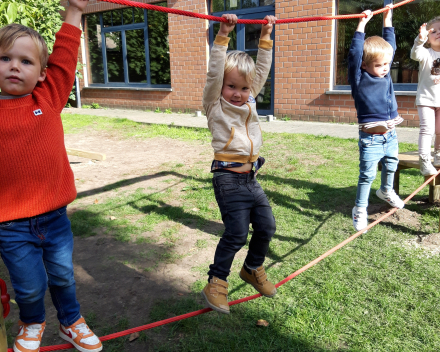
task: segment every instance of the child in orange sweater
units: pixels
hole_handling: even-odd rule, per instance
[[[59,336],[72,343],[79,351],[102,351],[102,343],[88,327],[80,313],[80,307],[77,301],[72,259],[73,237],[69,220],[66,214],[66,206],[76,198],[76,192],[73,175],[65,150],[63,129],[60,114],[68,99],[74,80],[81,33],[79,26],[83,11],[89,0],[69,0],[65,22],[57,34],[53,52],[49,58],[46,43],[36,31],[22,25],[12,24],[0,29],[0,210],[0,253],[9,273],[20,312],[19,331],[12,348],[16,352],[38,352],[45,327],[44,295],[48,285],[60,322]]]

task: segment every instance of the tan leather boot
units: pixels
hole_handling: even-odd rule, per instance
[[[277,292],[276,287],[271,282],[267,280],[267,275],[262,265],[255,270],[249,269],[251,270],[251,274],[248,273],[243,266],[240,272],[240,278],[246,282],[250,284],[260,293],[264,296],[269,297],[274,297]]]
[[[228,314],[230,313],[227,296],[228,294],[228,283],[214,276],[210,281],[205,287],[202,292],[202,296],[204,297],[206,301],[208,306],[212,309],[218,312]]]

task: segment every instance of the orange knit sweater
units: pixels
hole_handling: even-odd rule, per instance
[[[57,34],[53,52],[50,56],[47,69],[47,76],[44,82],[39,82],[31,94],[21,98],[4,100],[0,100],[0,222],[4,222],[34,216],[55,210],[72,202],[76,196],[76,192],[73,173],[70,167],[64,144],[64,134],[60,114],[68,99],[73,83],[76,69],[81,30],[74,26],[64,23]]]

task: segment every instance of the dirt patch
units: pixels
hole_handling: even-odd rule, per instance
[[[380,222],[385,225],[391,225],[389,224],[397,225],[409,228],[416,228],[420,227],[420,214],[404,208],[398,210],[393,214],[387,218]],[[384,204],[373,204],[368,206],[368,210],[369,218],[370,222],[374,221],[378,219],[390,211],[391,209],[388,205]]]
[[[74,156],[68,156],[75,175],[75,180],[80,204],[90,204],[95,200],[94,196],[98,194],[101,200],[114,195],[119,185],[124,184],[124,190],[130,191],[139,188],[164,190],[164,179],[176,181],[167,185],[177,188],[183,177],[177,172],[160,172],[162,164],[167,164],[169,169],[175,165],[182,164],[190,167],[201,161],[206,161],[208,166],[212,155],[212,148],[206,144],[185,142],[173,139],[159,138],[152,138],[147,140],[121,139],[105,132],[91,130],[87,133],[68,135],[64,136],[66,147],[97,152],[106,154],[106,161],[95,161]],[[151,172],[157,169],[157,175]]]
[[[419,236],[418,238],[407,241],[406,244],[410,247],[419,249],[419,248],[424,250],[425,254],[429,257],[440,254],[440,233],[434,233],[427,235],[423,236]]]

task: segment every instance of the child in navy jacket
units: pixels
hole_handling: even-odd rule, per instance
[[[392,207],[403,208],[405,204],[393,190],[394,173],[397,169],[398,161],[398,144],[395,126],[403,121],[397,111],[397,106],[390,74],[390,69],[396,47],[394,29],[392,25],[392,19],[391,5],[389,10],[384,13],[384,19],[383,38],[376,36],[365,39],[365,26],[372,17],[371,10],[362,12],[367,16],[360,19],[357,29],[353,37],[348,58],[348,74],[357,113],[359,128],[360,171],[355,206],[352,211],[353,225],[357,231],[364,229],[368,224],[367,206],[371,185],[375,178],[378,163],[382,162],[381,186],[376,193],[379,198],[388,202]]]

